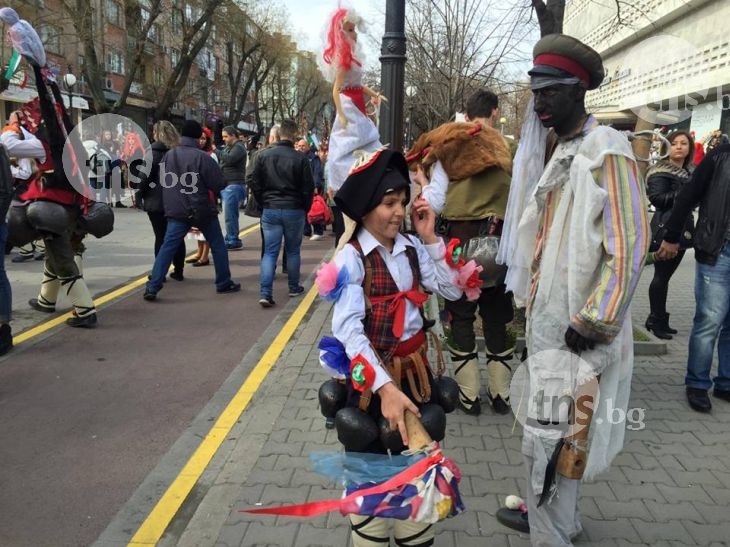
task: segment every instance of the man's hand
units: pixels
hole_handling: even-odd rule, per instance
[[[381,387],[377,392],[381,400],[381,412],[383,416],[387,421],[391,430],[399,430],[404,445],[408,446],[408,441],[404,415],[406,410],[409,410],[419,417],[421,416],[415,404],[401,391],[397,388],[393,382],[388,382]]]
[[[569,349],[578,354],[579,354],[583,351],[590,349],[594,349],[595,341],[585,337],[582,335],[571,326],[569,326],[566,331],[565,336],[565,342]]]
[[[426,176],[423,168],[421,164],[418,164],[415,174],[411,176],[412,181],[419,186],[419,194],[423,187],[427,186],[430,182]]]
[[[679,251],[679,243],[669,243],[663,240],[657,253],[657,258],[660,260],[667,260],[672,259],[676,257]]]

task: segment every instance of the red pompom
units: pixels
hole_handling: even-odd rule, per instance
[[[375,380],[375,369],[363,355],[359,354],[352,359],[350,367],[350,376],[353,387],[358,391],[363,392],[371,388]]]
[[[445,256],[447,264],[453,269],[458,269],[464,266],[465,262],[463,256],[463,249],[460,245],[460,240],[456,238],[452,238],[449,242],[446,248],[446,256]]]

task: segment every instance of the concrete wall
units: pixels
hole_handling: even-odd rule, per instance
[[[587,106],[596,111],[623,111],[649,104],[662,112],[673,111],[680,117],[689,115],[685,108],[691,109],[712,102],[712,109],[719,112],[723,109],[723,96],[730,88],[730,35],[728,31],[730,19],[730,3],[726,0],[635,0],[632,5],[622,4],[621,11],[622,25],[617,24],[615,3],[575,0],[567,5],[565,32],[581,39],[599,51],[604,58],[607,77],[600,89],[587,93]],[[657,123],[672,123],[670,117]],[[724,106],[730,107],[729,95]]]

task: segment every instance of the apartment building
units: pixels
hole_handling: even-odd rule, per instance
[[[198,0],[172,0],[144,37],[138,30],[149,18],[149,1],[89,0],[88,6],[91,11],[91,32],[98,62],[102,65],[100,72],[103,100],[112,105],[119,99],[132,66],[133,52],[139,40],[143,40],[142,55],[123,107],[118,113],[130,118],[142,127],[149,129],[154,121],[154,113],[172,70],[180,60],[184,25],[196,20],[201,13]],[[9,4],[36,28],[46,48],[49,65],[56,73],[67,104],[70,95],[63,84],[63,76],[70,71],[77,77],[77,84],[72,88],[74,116],[78,121],[97,110],[86,76],[83,44],[62,0],[19,0]],[[196,57],[187,80],[170,111],[172,118],[196,117],[211,124],[228,116],[226,106],[229,102],[230,90],[226,89],[224,77],[226,67],[224,42],[225,36],[214,26],[209,38]],[[9,112],[36,96],[31,74],[25,83],[25,73],[21,70],[13,77],[7,90],[0,94],[0,115],[7,117]],[[228,7],[227,18],[241,19],[247,17],[235,3]],[[0,55],[7,64],[12,50],[7,43],[0,45]],[[241,60],[234,47],[229,62],[235,63]]]

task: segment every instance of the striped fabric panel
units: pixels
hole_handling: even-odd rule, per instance
[[[623,156],[606,156],[603,167],[593,172],[594,179],[608,192],[604,213],[603,247],[608,258],[603,265],[599,284],[590,297],[585,307],[574,320],[578,321],[598,339],[611,340],[620,330],[642,270],[649,241],[649,225],[645,206],[646,196],[636,163]]]
[[[551,228],[556,207],[556,202],[553,190],[546,195],[545,204],[538,230],[538,234],[532,257],[530,289],[529,296],[527,303],[527,313],[530,313],[539,285],[540,271],[540,267],[544,246],[547,240],[550,228]]]

